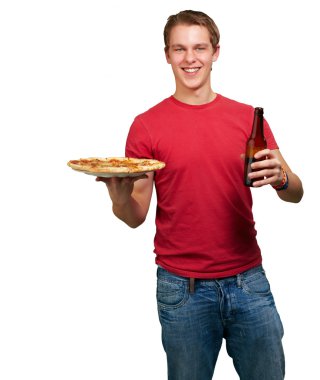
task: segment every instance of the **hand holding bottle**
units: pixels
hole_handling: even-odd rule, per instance
[[[252,187],[259,187],[267,185],[275,186],[281,183],[282,179],[282,174],[281,163],[276,154],[272,151],[268,149],[264,149],[259,151],[254,155],[255,161],[251,164],[252,172],[248,173],[248,177],[252,182]]]

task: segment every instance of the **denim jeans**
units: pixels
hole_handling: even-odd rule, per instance
[[[283,335],[283,329],[264,270],[260,266],[232,277],[208,280],[196,280],[194,293],[189,292],[189,279],[172,274],[158,266],[157,273],[157,298],[159,319],[162,327],[162,343],[167,356],[168,374],[168,380],[211,380],[223,339],[225,339],[227,351],[241,380],[283,380],[285,371],[284,356],[281,340]]]

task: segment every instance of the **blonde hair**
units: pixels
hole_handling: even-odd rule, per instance
[[[210,41],[213,47],[214,51],[215,51],[219,43],[220,38],[220,34],[217,26],[213,20],[209,16],[202,12],[198,11],[189,10],[185,10],[178,13],[179,14],[169,16],[166,24],[164,30],[164,36],[165,50],[167,51],[169,48],[169,43],[170,35],[171,31],[174,26],[183,24],[190,25],[198,25],[206,27],[209,32],[210,36]]]

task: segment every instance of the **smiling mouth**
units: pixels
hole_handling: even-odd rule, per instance
[[[200,67],[195,67],[193,68],[182,68],[182,70],[188,73],[194,73],[200,70]]]

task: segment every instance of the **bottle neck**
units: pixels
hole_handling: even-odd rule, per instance
[[[263,114],[255,113],[252,130],[251,134],[251,138],[261,137],[261,139],[264,135],[263,128]]]

